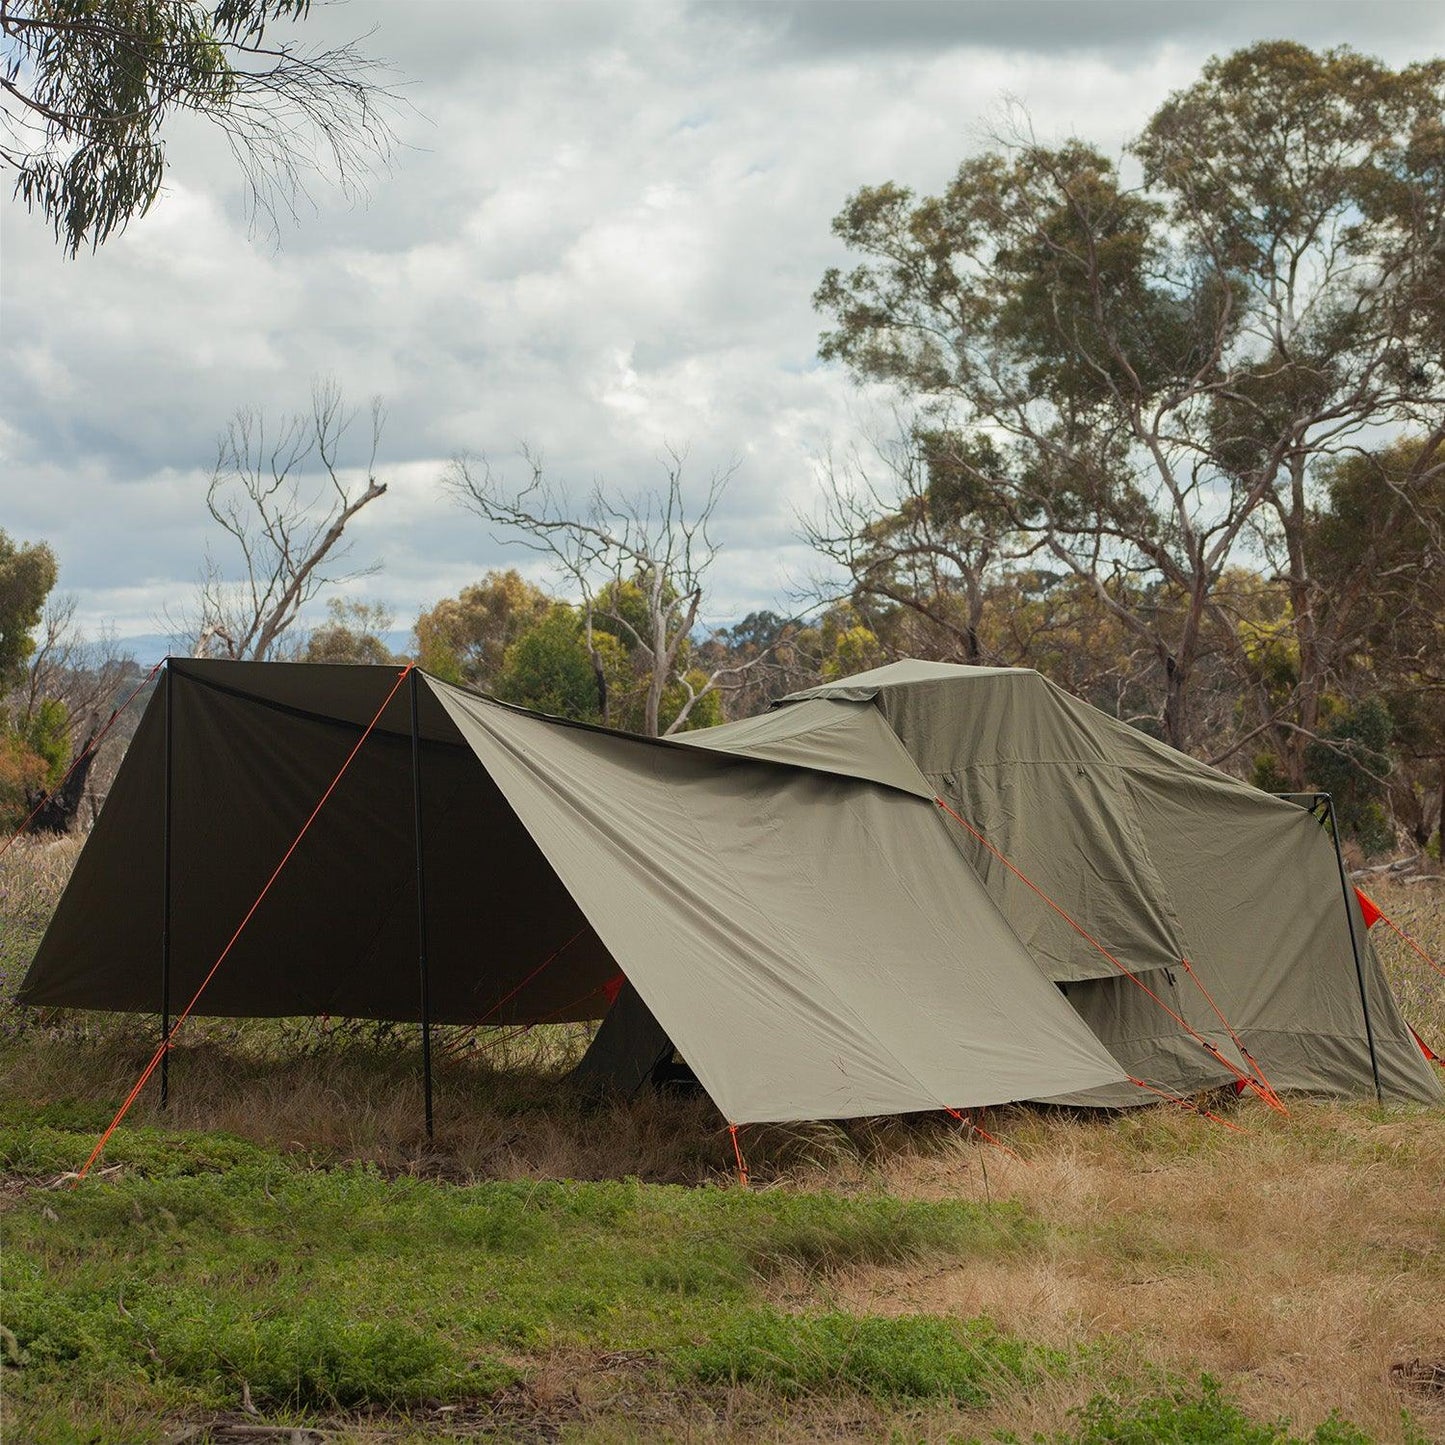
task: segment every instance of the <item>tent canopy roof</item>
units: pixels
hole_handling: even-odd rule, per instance
[[[333,1014],[405,1019],[418,1017],[417,857],[413,785],[419,775],[432,1018],[462,1023],[539,1022],[596,1017],[623,972],[733,1122],[861,1116],[1065,1093],[1123,1081],[1122,1071],[1038,968],[945,833],[930,794],[874,709],[849,709],[842,724],[892,768],[889,782],[558,722],[416,674],[390,700],[196,1009],[232,1015]],[[168,754],[171,780],[172,1009],[189,999],[397,680],[396,668],[176,661],[153,698],[22,989],[26,1002],[153,1011],[160,1002]],[[419,771],[413,774],[412,703],[417,706]]]
[[[869,701],[881,691],[890,688],[940,682],[959,682],[988,677],[1039,678],[1035,669],[972,666],[910,659],[903,659],[889,664],[784,696],[775,706],[782,706],[817,698],[851,701]]]

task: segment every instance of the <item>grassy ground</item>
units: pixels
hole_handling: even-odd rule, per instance
[[[401,1031],[202,1023],[172,1064],[173,1106],[162,1116],[150,1090],[107,1150],[103,1173],[76,1191],[65,1184],[150,1053],[148,1032],[78,1015],[0,1014],[0,1439],[22,1441],[256,1440],[271,1425],[280,1439],[575,1439],[1042,1439],[1073,1442],[1445,1440],[1445,1223],[1445,1112],[1294,1102],[1286,1120],[1248,1104],[1233,1107],[1242,1135],[1178,1110],[1146,1109],[1118,1119],[1006,1110],[988,1123],[1020,1158],[965,1140],[946,1119],[746,1131],[754,1189],[736,1188],[725,1129],[705,1099],[675,1099],[581,1111],[558,1082],[576,1035],[556,1030],[524,1062],[452,1033],[439,1075],[436,1141],[424,1138],[414,1049]],[[58,850],[25,858],[25,887],[0,871],[0,968],[25,956],[69,861]],[[1379,942],[1406,1011],[1427,1039],[1445,1041],[1445,980],[1387,937]],[[1369,890],[1437,956],[1445,954],[1445,890],[1426,883]]]

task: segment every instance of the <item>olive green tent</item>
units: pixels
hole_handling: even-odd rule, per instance
[[[413,671],[399,689],[396,668],[171,661],[22,987],[25,1003],[177,1013],[225,954],[194,1011],[246,1016],[329,1015],[496,1024],[599,1018],[625,978],[731,1122],[833,1118],[983,1104],[1123,1083],[1123,1072],[1039,969],[948,837],[935,805],[907,772],[884,781],[721,754],[556,721],[497,703]],[[293,842],[296,848],[269,888],[265,885]],[[424,935],[425,1004],[418,957]]]
[[[1243,1047],[1272,1087],[1347,1095],[1369,1090],[1376,1070],[1384,1097],[1438,1102],[1445,1094],[1400,1015],[1341,871],[1331,837],[1306,810],[1225,775],[1076,700],[1034,671],[905,661],[794,695],[762,716],[686,735],[689,744],[895,782],[904,755],[924,779],[922,792],[948,803],[951,839],[1041,967],[1130,1075],[1183,1093],[1231,1081]],[[1110,1086],[1080,1102],[1138,1103],[1138,1091]]]
[[[867,1115],[1038,1098],[1117,1104],[1149,1098],[1130,1078],[1167,1090],[1190,1091],[1261,1068],[1274,1086],[1355,1093],[1371,1085],[1370,1042],[1388,1095],[1427,1100],[1440,1095],[1360,934],[1373,1040],[1367,1038],[1339,875],[1327,835],[1304,811],[1254,792],[1090,710],[1031,673],[906,663],[791,699],[765,716],[671,740],[647,740],[528,714],[413,671],[399,688],[396,668],[171,661],[21,990],[23,1002],[176,1014],[224,955],[195,1012],[253,1016],[320,1015],[497,1025],[606,1018],[583,1074],[632,1086],[673,1043],[732,1122]],[[316,815],[268,890],[266,883],[314,810]]]

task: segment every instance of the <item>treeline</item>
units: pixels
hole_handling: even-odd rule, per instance
[[[491,572],[416,618],[412,651],[422,667],[530,707],[654,735],[753,713],[784,693],[902,656],[1038,669],[1074,693],[1177,747],[1274,791],[1329,790],[1346,827],[1372,852],[1404,840],[1440,849],[1445,795],[1445,61],[1390,68],[1357,53],[1269,41],[1211,62],[1114,157],[1078,140],[1043,146],[1026,129],[965,161],[938,196],[883,181],[848,198],[832,228],[853,261],[826,271],[814,299],[825,321],[819,353],[898,408],[894,434],[829,467],[802,531],[819,558],[820,575],[792,616],[762,611],[723,628],[705,625],[713,527],[728,473],[684,487],[684,456],[669,455],[664,486],[569,496],[529,457],[531,477],[510,487],[477,458],[457,458],[439,484],[494,531],[542,556],[561,596],[549,595],[514,570]],[[230,575],[211,557],[193,610],[174,627],[196,652],[228,657],[387,661],[385,610],[332,597],[330,621],[304,636],[307,609],[341,580],[347,523],[388,492],[373,470],[385,415],[373,405],[369,455],[342,461],[351,420],[334,385],[320,385],[306,411],[273,428],[243,410],[222,437],[206,500],[219,537],[241,566]],[[0,588],[0,667],[10,688],[0,798],[32,798],[53,785],[84,732],[75,702],[45,711],[67,671],[31,639],[43,604],[44,550],[7,545],[0,566],[29,583]]]
[[[892,390],[909,418],[872,465],[837,468],[811,539],[851,577],[859,611],[917,637],[905,645],[970,661],[1030,662],[1174,745],[1279,788],[1330,787],[1365,841],[1383,846],[1392,813],[1419,844],[1440,827],[1445,696],[1445,60],[1392,69],[1345,48],[1318,54],[1291,42],[1267,42],[1208,63],[1196,83],[1168,98],[1117,157],[1077,140],[1043,146],[1027,130],[964,162],[944,192],[923,198],[890,181],[860,189],[833,221],[855,264],[827,271],[814,299],[828,323],[820,350],[863,382]]]

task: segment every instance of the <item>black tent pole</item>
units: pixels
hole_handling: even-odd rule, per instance
[[[1365,973],[1355,923],[1355,910],[1351,905],[1350,888],[1341,850],[1338,821],[1331,795],[1322,793],[1336,856],[1363,1014],[1377,1103],[1383,1104],[1383,1098],[1375,1042],[1368,1000]]]
[[[423,849],[418,686],[418,672],[414,666],[410,672],[410,697],[417,913],[426,1135],[430,1142],[434,1136],[429,974],[427,940]]]
[[[172,727],[173,699],[173,676],[171,660],[167,657],[164,675],[165,697],[164,725],[165,739],[164,815],[163,824],[163,911],[161,945],[161,990],[162,994],[161,1037],[163,1043],[167,1040],[170,1030],[170,987],[172,896],[172,855],[171,851],[173,734]],[[160,1102],[163,1109],[168,1107],[169,1081],[168,1076],[169,1048],[162,1053],[160,1068]]]

